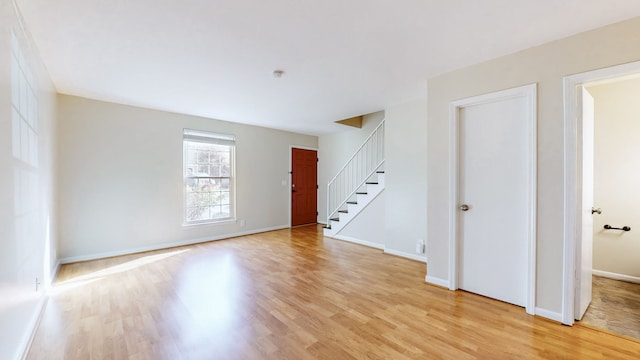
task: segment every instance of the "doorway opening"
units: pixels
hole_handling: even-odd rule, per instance
[[[628,225],[634,231],[633,220],[640,215],[634,215],[633,200],[636,195],[640,200],[640,192],[635,189],[640,176],[635,170],[640,147],[628,146],[630,137],[640,135],[640,125],[634,130],[636,119],[640,112],[640,106],[635,106],[638,100],[624,102],[620,90],[636,87],[640,97],[640,62],[637,62],[571,76],[564,79],[565,93],[565,209],[564,288],[562,322],[570,326],[576,320],[582,319],[581,323],[636,337],[640,334],[640,315],[631,310],[640,304],[640,281],[640,255],[640,251],[634,251],[634,243],[639,243],[640,236],[622,229]],[[589,105],[588,99],[593,95],[595,105]],[[637,112],[630,120],[629,111]],[[593,111],[593,119],[588,118],[589,111]],[[632,139],[631,144],[638,142]]]

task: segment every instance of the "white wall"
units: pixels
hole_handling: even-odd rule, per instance
[[[595,100],[595,145],[594,168],[594,205],[603,209],[602,215],[594,215],[593,268],[600,271],[640,278],[640,206],[640,140],[640,84],[640,78],[588,87]],[[606,224],[618,227],[629,226],[633,229],[629,232],[606,230],[602,228]]]
[[[53,193],[56,161],[54,148],[56,128],[55,91],[33,44],[20,26],[11,1],[1,1],[0,6],[0,211],[0,358],[5,359],[15,359],[21,357],[29,340],[44,299],[44,289],[56,265],[57,237],[56,231],[55,201]],[[11,65],[11,30],[15,33],[19,50],[24,56],[24,60],[19,60],[23,68],[32,73],[31,81],[37,102],[24,96],[27,88],[17,75],[19,71]],[[12,87],[24,90],[17,93],[22,103],[19,107],[38,110],[29,117],[38,119],[31,136],[27,136],[28,126],[22,124],[20,119],[12,113]],[[36,277],[42,284],[36,293]]]
[[[366,208],[361,211],[352,221],[341,230],[336,238],[348,240],[354,242],[360,243],[379,248],[384,248],[386,236],[384,229],[386,201],[385,191],[383,190],[377,197],[368,204]]]
[[[327,203],[327,184],[345,164],[354,153],[385,117],[385,113],[382,111],[364,116],[362,128],[350,128],[345,125],[346,131],[334,134],[320,136],[318,140],[319,148],[318,180],[319,184],[318,197],[318,210],[319,212],[318,221],[322,223],[326,223],[327,211],[326,207]]]
[[[242,233],[289,226],[289,175],[290,145],[317,147],[317,137],[303,135],[228,122],[140,108],[63,95],[59,95],[60,147],[60,159],[59,194],[61,199],[60,214],[60,257],[65,261],[75,260],[165,246],[178,243],[217,238]],[[246,226],[242,227],[240,222],[216,225],[183,226],[182,145],[182,128],[188,128],[236,135],[236,183],[237,219],[245,220]]]
[[[415,253],[416,243],[419,239],[426,240],[427,230],[427,105],[426,98],[421,98],[386,108],[385,135],[385,149],[386,153],[385,168],[385,195],[386,199],[385,218],[385,252],[411,257],[426,261],[426,257]]]
[[[428,273],[433,277],[448,282],[448,237],[450,180],[449,175],[449,105],[451,101],[531,83],[538,83],[538,159],[537,294],[536,305],[550,314],[559,315],[562,307],[563,265],[563,181],[564,177],[563,148],[563,77],[569,75],[629,62],[640,59],[640,17],[632,20],[584,33],[430,79],[428,85],[428,209]]]

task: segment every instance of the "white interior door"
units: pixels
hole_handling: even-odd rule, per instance
[[[592,299],[592,259],[593,237],[593,217],[592,212],[594,193],[593,171],[594,153],[594,100],[591,94],[580,85],[577,90],[578,106],[578,117],[582,118],[582,130],[581,134],[582,144],[582,158],[579,163],[581,166],[582,194],[578,207],[581,211],[581,225],[577,226],[578,232],[576,246],[577,257],[576,264],[576,292],[574,309],[576,320],[580,320],[584,315]]]
[[[459,192],[458,199],[461,207],[458,212],[459,253],[458,282],[460,288],[472,292],[524,307],[527,303],[530,223],[532,207],[530,199],[530,149],[529,118],[531,109],[527,97],[514,97],[501,100],[462,107],[459,111]]]

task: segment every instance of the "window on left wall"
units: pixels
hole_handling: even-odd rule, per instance
[[[235,161],[235,136],[231,135],[188,129],[184,129],[183,138],[183,167],[184,189],[184,225],[203,224],[231,221],[235,219],[235,179],[234,175]]]
[[[38,100],[37,93],[34,86],[35,82],[34,77],[28,65],[24,54],[15,33],[11,31],[11,90],[12,120],[12,145],[14,158],[21,161],[25,168],[30,169],[37,169],[39,160],[38,155]]]

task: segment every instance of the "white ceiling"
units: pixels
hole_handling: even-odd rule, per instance
[[[332,121],[381,110],[389,105],[425,95],[427,79],[439,74],[591,29],[640,15],[640,1],[628,0],[269,0],[16,0],[57,90],[62,93],[108,101],[318,135],[338,131],[344,127]],[[277,79],[271,75],[275,69],[285,70],[284,77]]]

